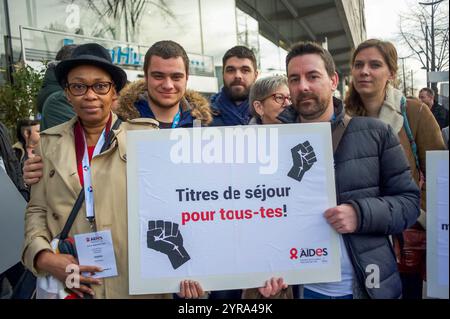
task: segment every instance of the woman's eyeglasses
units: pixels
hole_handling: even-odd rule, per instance
[[[94,92],[95,93],[101,95],[105,95],[109,92],[111,88],[113,83],[109,82],[97,82],[92,85],[88,85],[81,83],[71,83],[67,84],[67,87],[71,94],[75,96],[81,96],[86,94],[89,88],[91,88]]]
[[[291,98],[290,96],[286,96],[280,93],[274,93],[261,100],[262,101],[263,101],[271,97],[275,100],[275,102],[281,105],[284,105],[286,100],[289,104],[293,103],[291,102]]]

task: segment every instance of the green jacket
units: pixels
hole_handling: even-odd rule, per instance
[[[72,107],[69,103],[66,98],[63,90],[60,90],[53,93],[45,100],[42,111],[41,127],[41,131],[42,131],[55,126],[63,123],[69,120],[75,116],[75,113]]]
[[[38,94],[37,99],[37,104],[38,110],[41,114],[44,103],[50,95],[58,91],[62,90],[62,88],[59,84],[56,78],[55,72],[55,68],[56,64],[54,63],[49,63],[47,67],[46,73],[45,73],[42,86]]]

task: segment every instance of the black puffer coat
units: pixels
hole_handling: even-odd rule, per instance
[[[358,225],[355,233],[342,235],[356,275],[358,290],[370,298],[401,298],[401,282],[397,268],[395,256],[388,235],[396,234],[401,232],[416,222],[420,212],[419,197],[419,190],[411,176],[408,163],[397,137],[389,126],[376,119],[365,117],[355,117],[350,121],[334,155],[337,199],[338,204],[350,203],[357,211]],[[332,124],[332,130],[342,122],[344,113],[341,101],[334,99],[336,120]],[[366,285],[366,279],[369,283],[377,266],[380,274],[379,288],[371,288]],[[297,116],[287,110],[280,115],[279,119],[287,123],[297,121]]]

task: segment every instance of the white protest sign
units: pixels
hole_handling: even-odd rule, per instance
[[[428,151],[426,154],[426,168],[427,176],[426,180],[427,186],[427,265],[427,296],[435,298],[449,298],[449,235],[448,231],[449,221],[449,151]]]
[[[288,284],[340,281],[340,252],[338,235],[327,223],[323,215],[325,210],[336,205],[335,187],[330,123],[303,124],[200,128],[128,132],[127,149],[129,264],[130,280],[130,294],[179,292],[179,282],[186,279],[198,280],[205,290],[217,290],[260,287],[272,276],[282,276]]]
[[[0,166],[0,252],[0,273],[2,273],[20,261],[23,247],[24,235],[24,221],[26,202],[4,170]]]

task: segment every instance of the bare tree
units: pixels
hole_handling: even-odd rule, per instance
[[[444,0],[433,8],[434,14],[434,51],[432,47],[433,40],[431,34],[431,9],[419,4],[412,6],[408,12],[401,14],[400,19],[400,28],[399,39],[400,43],[406,45],[417,59],[419,60],[424,68],[433,71],[437,71],[448,70],[449,66],[449,26],[448,17],[449,11],[448,4],[448,0]],[[435,52],[434,57],[431,53]]]
[[[175,19],[174,15],[167,4],[165,0],[157,0],[153,1],[143,0],[104,0],[100,1],[96,0],[87,0],[87,7],[95,12],[98,18],[98,24],[92,35],[95,36],[104,36],[105,33],[110,33],[113,39],[117,39],[124,38],[125,41],[130,42],[136,42],[136,37],[139,31],[140,22],[144,13],[148,11],[147,7],[150,6],[156,7],[164,16]],[[123,38],[121,35],[121,30],[125,33]],[[122,22],[124,27],[123,29],[117,26],[122,26]]]

